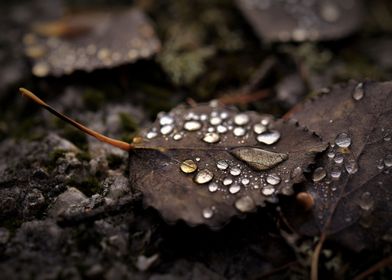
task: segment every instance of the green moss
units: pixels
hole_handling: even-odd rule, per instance
[[[57,160],[62,157],[64,156],[64,154],[68,151],[66,151],[62,149],[54,149],[54,150],[50,152],[48,156],[48,160],[47,167],[49,172],[52,172],[56,166],[57,164]]]
[[[84,103],[89,110],[96,111],[100,109],[104,104],[106,100],[105,94],[101,91],[89,88],[90,89],[85,90],[82,97]]]
[[[87,140],[87,136],[83,133],[77,129],[71,126],[68,125],[64,127],[62,133],[61,131],[61,136],[65,138],[70,141],[78,147],[83,150],[87,150],[87,146],[88,144]]]
[[[90,196],[94,194],[101,193],[102,189],[100,182],[96,177],[92,177],[84,178],[80,181],[79,182],[79,178],[72,178],[67,181],[67,185],[74,186],[82,192],[87,196]]]
[[[119,113],[120,120],[121,122],[121,126],[123,130],[124,131],[130,133],[136,132],[137,131],[139,127],[137,122],[128,114],[124,113]]]
[[[115,169],[119,168],[122,164],[124,159],[120,156],[112,154],[110,154],[107,158],[108,164],[110,169]]]
[[[91,157],[89,153],[87,152],[82,151],[76,154],[77,159],[79,159],[81,161],[90,161],[91,159]]]

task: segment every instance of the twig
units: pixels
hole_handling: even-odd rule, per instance
[[[383,268],[390,266],[392,266],[392,256],[385,258],[375,264],[369,268],[365,271],[356,276],[353,280],[361,280],[366,278],[372,274],[382,269]]]
[[[320,239],[315,248],[312,256],[311,263],[311,280],[318,280],[318,273],[319,257],[326,237],[325,233],[322,233],[320,237]]]

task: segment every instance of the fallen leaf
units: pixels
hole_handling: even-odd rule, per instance
[[[130,179],[134,187],[143,193],[146,205],[156,208],[168,222],[183,220],[191,225],[206,224],[213,228],[218,228],[226,223],[234,216],[253,211],[259,206],[265,206],[265,202],[278,202],[278,194],[289,195],[293,193],[292,185],[302,180],[302,170],[312,163],[316,153],[323,151],[325,147],[317,136],[306,131],[294,123],[275,121],[268,115],[260,115],[254,112],[240,113],[232,107],[223,107],[212,105],[201,105],[191,108],[180,106],[168,113],[159,115],[158,120],[147,130],[142,133],[143,138],[134,143],[135,148],[130,153]]]

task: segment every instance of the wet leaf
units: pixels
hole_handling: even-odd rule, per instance
[[[329,235],[333,234],[347,246],[357,250],[374,245],[380,241],[390,239],[392,231],[392,222],[390,218],[392,193],[390,187],[392,180],[391,172],[392,158],[391,136],[392,132],[391,120],[392,116],[392,82],[381,83],[369,82],[360,83],[352,82],[346,85],[339,85],[332,87],[331,92],[323,95],[305,105],[302,111],[294,115],[301,125],[305,125],[331,144],[329,148],[323,155],[314,170],[311,182],[306,183],[307,192],[313,196],[314,202],[313,209],[305,215],[294,211],[293,204],[286,208],[286,213],[293,224],[297,226],[302,233],[312,235],[323,233]]]
[[[160,43],[148,19],[140,10],[132,8],[123,10],[100,11],[72,14],[56,21],[35,23],[32,32],[24,37],[25,53],[33,62],[32,73],[40,78],[51,74],[57,76],[71,73],[77,70],[90,71],[102,68],[109,68],[133,62],[139,59],[150,57],[160,49]]]
[[[260,38],[267,41],[313,41],[338,39],[347,36],[359,28],[362,18],[362,6],[360,0],[350,0],[306,1],[298,1],[280,0],[276,1],[264,0],[236,0],[237,4]]]
[[[145,203],[157,209],[167,221],[174,222],[180,219],[191,225],[206,224],[214,228],[222,226],[232,217],[241,213],[254,211],[257,206],[264,206],[266,202],[278,202],[278,194],[289,195],[293,193],[292,184],[302,180],[302,169],[306,168],[313,160],[315,153],[322,151],[325,147],[317,137],[295,124],[272,120],[271,116],[257,114],[253,112],[240,113],[234,108],[215,106],[211,104],[189,108],[181,106],[166,114],[162,113],[152,127],[143,133],[143,139],[134,144],[138,148],[130,152],[130,178],[134,186],[144,194]]]

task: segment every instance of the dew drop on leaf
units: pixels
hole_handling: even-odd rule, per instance
[[[243,113],[239,113],[241,114],[237,114],[234,118],[234,122],[235,124],[240,126],[248,124],[250,120],[250,118],[247,114]]]
[[[222,121],[222,119],[218,117],[212,117],[210,120],[210,124],[216,126],[216,125],[220,125]]]
[[[364,92],[363,83],[359,83],[354,89],[353,94],[352,96],[354,100],[358,101],[362,99],[364,96]]]
[[[241,181],[241,184],[246,185],[248,185],[250,182],[251,181],[247,178],[243,178]]]
[[[339,153],[335,155],[334,161],[336,164],[340,164],[343,163],[344,158],[342,154],[340,153]]]
[[[364,192],[361,196],[359,201],[359,205],[363,210],[368,211],[373,207],[374,203],[374,201],[370,192]]]
[[[346,171],[350,174],[355,174],[358,170],[358,166],[355,160],[353,159],[351,159],[346,162],[345,163],[345,167]]]
[[[331,178],[335,179],[339,179],[341,175],[342,172],[340,167],[336,167],[332,168],[330,175],[331,175]]]
[[[216,192],[218,189],[218,185],[215,183],[213,182],[208,185],[208,190],[211,192]]]
[[[350,146],[351,144],[351,139],[347,133],[342,133],[338,134],[335,140],[336,145],[341,148],[346,148]]]
[[[318,182],[322,180],[326,177],[326,172],[324,168],[323,167],[319,167],[315,169],[313,173],[313,177],[312,178],[314,182]]]
[[[232,167],[230,170],[230,174],[234,176],[237,176],[241,174],[241,169],[237,167]]]
[[[227,178],[223,179],[223,185],[227,186],[232,184],[233,182],[234,181],[230,178]]]
[[[266,126],[265,126],[260,123],[257,123],[259,124],[255,124],[253,127],[253,131],[257,134],[260,134],[265,132],[267,130]]]
[[[392,154],[387,154],[389,155],[386,155],[384,159],[384,163],[386,167],[391,167],[392,165]]]
[[[201,123],[197,121],[188,121],[184,123],[184,129],[188,131],[196,131],[200,129],[201,127]]]
[[[214,175],[213,174],[210,170],[206,169],[202,169],[204,170],[200,170],[196,175],[194,179],[195,182],[199,184],[204,184],[210,182],[213,178]]]
[[[217,132],[221,134],[226,133],[228,129],[227,128],[226,126],[222,125],[218,125],[217,128]]]
[[[224,160],[219,160],[217,163],[217,168],[221,170],[226,170],[228,168],[229,164]]]
[[[246,134],[246,130],[242,127],[236,127],[235,129],[234,127],[233,134],[238,137],[243,136]]]
[[[248,212],[252,211],[255,207],[255,203],[253,199],[249,196],[243,196],[235,201],[235,205],[234,203],[235,208],[241,212]]]
[[[214,211],[210,208],[205,208],[204,210],[203,208],[202,215],[205,219],[211,219],[213,217],[214,213]]]
[[[197,170],[197,166],[195,162],[192,160],[188,159],[188,160],[183,161],[180,166],[181,171],[188,174],[191,173],[195,172]]]
[[[270,174],[269,174],[266,179],[266,182],[271,185],[277,185],[281,182],[281,178],[276,174],[274,173]]]
[[[165,115],[161,117],[159,121],[160,125],[164,126],[166,125],[170,125],[174,123],[174,121],[173,117],[166,115]]]
[[[229,191],[231,194],[235,194],[239,192],[241,189],[240,185],[236,184],[233,185],[229,187]]]
[[[261,193],[266,196],[270,196],[271,195],[275,192],[275,188],[272,186],[266,186],[261,189]]]
[[[214,132],[209,132],[205,134],[203,138],[203,141],[207,143],[214,144],[212,143],[217,143],[220,139],[220,138],[219,134],[218,134]]]
[[[278,131],[274,130],[267,132],[265,132],[257,136],[257,138],[256,138],[258,142],[268,145],[271,145],[277,142],[280,138],[280,134]]]
[[[155,138],[158,134],[158,133],[154,131],[151,131],[147,133],[146,137],[147,139],[151,139]]]
[[[170,134],[173,130],[174,127],[171,125],[165,125],[163,126],[162,126],[160,130],[161,134],[165,135]]]

